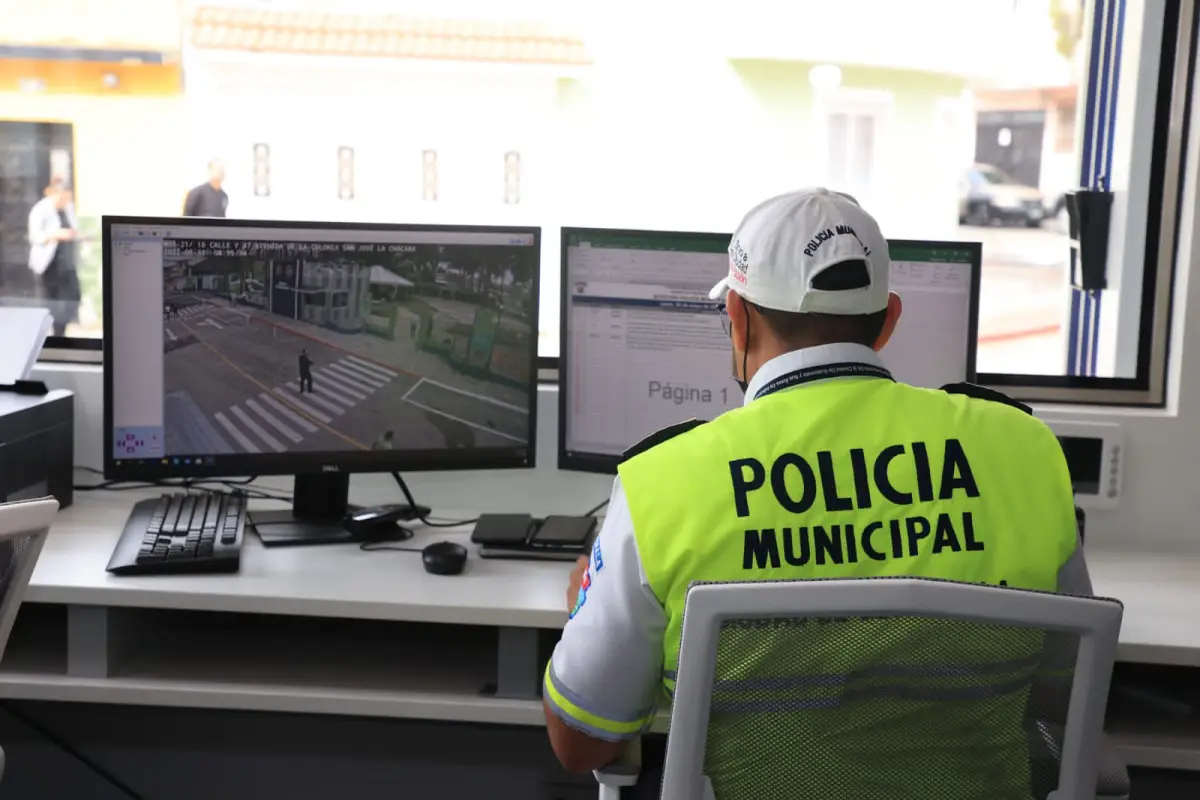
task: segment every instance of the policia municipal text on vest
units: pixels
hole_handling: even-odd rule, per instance
[[[960,384],[932,391],[894,382],[885,370],[868,365],[832,365],[811,381],[791,373],[773,381],[749,403],[710,422],[688,421],[655,434],[628,451],[619,469],[645,578],[668,620],[663,638],[663,688],[673,692],[686,592],[691,583],[906,575],[1054,591],[1059,573],[1077,545],[1074,505],[1065,459],[1055,436],[1022,405],[982,388]],[[837,626],[814,626],[803,649],[777,653],[761,645],[731,657],[720,676],[724,683],[787,685],[826,715],[799,715],[788,723],[805,728],[790,740],[825,741],[835,729],[848,747],[846,756],[825,752],[826,763],[805,772],[810,789],[839,789],[836,775],[874,770],[882,785],[904,786],[903,765],[852,763],[855,746],[868,746],[888,723],[885,715],[867,727],[836,704],[854,669],[850,643],[839,638]],[[953,661],[988,672],[1004,664],[1005,677],[986,687],[997,692],[994,713],[1012,725],[947,724],[933,727],[920,751],[945,754],[947,771],[965,751],[987,760],[991,784],[963,798],[1024,798],[1029,789],[1021,689],[1041,659],[1041,633],[1022,633],[963,645]],[[760,731],[780,722],[753,712],[733,726],[736,734],[711,753],[706,769],[719,793],[723,781],[771,771],[754,767],[773,752]],[[922,626],[913,626],[903,641],[881,620],[877,637],[867,637],[885,663],[896,653],[922,659]],[[895,714],[920,713],[900,696],[890,707]],[[762,786],[762,796],[788,796],[775,786]],[[751,709],[763,705],[757,696],[744,698]]]

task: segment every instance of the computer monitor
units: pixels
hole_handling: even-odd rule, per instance
[[[614,473],[623,451],[656,430],[688,418],[710,419],[743,403],[744,397],[733,380],[730,342],[708,291],[729,272],[728,234],[564,228],[562,234],[562,295],[560,339],[559,468]],[[898,380],[931,388],[974,379],[982,245],[972,243],[890,240],[891,286],[903,299],[904,309],[898,328],[881,356]]]
[[[111,481],[296,474],[294,508],[273,523],[295,522],[296,535],[345,517],[350,473],[531,467],[535,459],[536,363],[540,232],[537,228],[347,224],[187,218],[104,217],[102,221],[104,329],[104,474]],[[253,513],[256,526],[267,515]]]

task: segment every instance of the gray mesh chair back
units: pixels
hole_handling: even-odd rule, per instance
[[[761,800],[1095,800],[1098,749],[1123,607],[1115,601],[923,579],[862,579],[698,584],[688,591],[662,794],[666,800]]]
[[[58,502],[52,498],[0,504],[0,659],[2,659],[20,604],[23,599],[38,558],[47,537],[52,520],[58,509]],[[0,749],[0,778],[3,774],[4,754]]]
[[[52,498],[41,499],[0,504],[0,658],[2,658],[12,627],[48,533],[53,518],[58,509],[58,502]]]

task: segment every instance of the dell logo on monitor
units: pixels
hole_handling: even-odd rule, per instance
[[[337,465],[323,465],[321,469],[322,472],[330,472],[335,473],[340,471]]]

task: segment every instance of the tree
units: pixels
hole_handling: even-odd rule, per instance
[[[1057,52],[1068,60],[1072,60],[1083,35],[1083,8],[1081,0],[1050,0],[1050,12],[1052,25],[1057,35],[1056,46]]]

